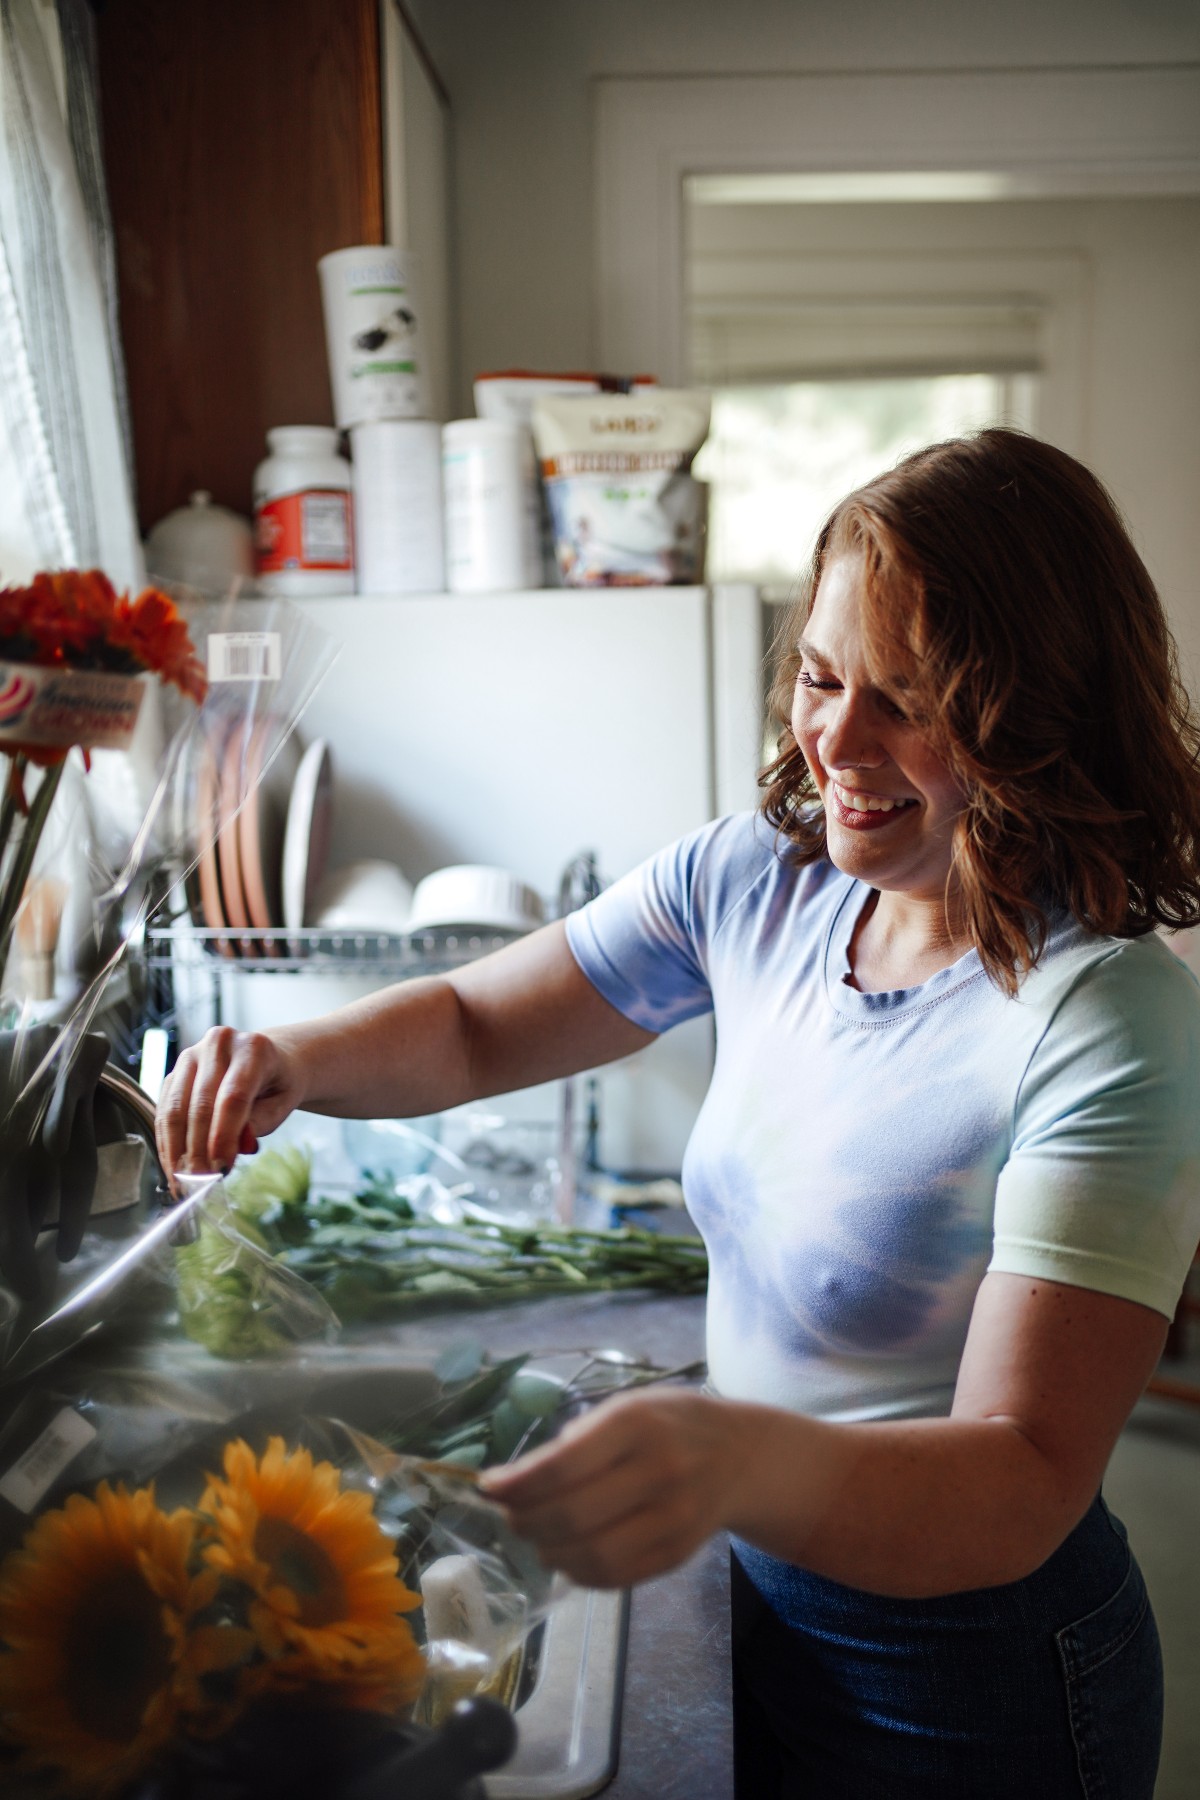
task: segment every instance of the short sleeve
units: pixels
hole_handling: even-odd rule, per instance
[[[1062,999],[1030,1059],[1017,1099],[1012,1152],[998,1180],[991,1270],[1049,1279],[1130,1299],[1172,1317],[1200,1236],[1200,990],[1188,970],[1157,941],[1141,940],[1122,944],[1088,968]]]
[[[713,1009],[708,963],[710,945],[727,910],[769,864],[771,851],[761,840],[752,815],[744,814],[721,819],[687,836],[640,865],[566,920],[568,941],[579,967],[606,1000],[634,1023],[656,1034]]]

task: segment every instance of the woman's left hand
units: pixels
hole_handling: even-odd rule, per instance
[[[737,1489],[746,1480],[749,1458],[736,1406],[700,1394],[676,1389],[617,1396],[569,1425],[555,1441],[506,1467],[489,1470],[482,1478],[482,1490],[504,1507],[516,1532],[534,1543],[544,1561],[584,1586],[619,1589],[677,1567],[723,1524],[735,1506]]]

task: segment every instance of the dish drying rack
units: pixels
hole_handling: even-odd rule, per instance
[[[355,996],[341,991],[339,978],[360,983],[363,994],[399,981],[450,972],[518,939],[520,932],[434,928],[410,934],[323,928],[254,930],[197,926],[188,915],[170,917],[162,906],[149,918],[137,949],[138,1018],[126,1058],[132,1070],[146,1030],[154,1028],[167,1033],[168,1061],[212,1024],[232,1023],[254,1028],[238,1006],[249,994],[269,1000],[286,996],[289,976],[308,998],[307,1016],[313,1016]],[[557,1130],[566,1210],[573,1209],[576,1166],[581,1149],[587,1162],[594,1154],[598,1128],[595,1082],[586,1083],[582,1108],[575,1077],[559,1083]],[[556,898],[545,905],[547,918],[564,917],[601,891],[594,854],[584,851],[564,868]],[[330,994],[325,998],[310,978],[330,977]],[[578,1142],[581,1112],[585,1114],[586,1148]],[[269,1004],[261,1028],[271,1029]],[[276,1026],[292,1019],[275,1018]]]
[[[213,928],[196,925],[187,914],[169,917],[161,906],[148,920],[140,950],[150,990],[159,994],[159,1007],[174,978],[190,975],[210,983],[214,1006],[219,1015],[221,977],[231,972],[279,977],[313,973],[373,976],[381,987],[400,980],[448,972],[515,941],[522,933],[506,930],[432,928],[413,933],[321,928],[275,929]],[[595,853],[585,850],[565,865],[555,898],[545,902],[546,919],[562,918],[601,893]],[[176,1035],[179,1022],[174,1016],[159,1016],[145,1020]]]
[[[149,970],[206,969],[215,980],[228,969],[278,976],[308,972],[377,973],[381,984],[456,969],[515,940],[520,934],[509,932],[430,931],[414,934],[318,928],[255,930],[198,927],[185,920],[147,926],[144,958]]]

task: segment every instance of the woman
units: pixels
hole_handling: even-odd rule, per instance
[[[1138,1569],[1098,1490],[1113,1443],[1154,1367],[1200,1230],[1200,992],[1152,930],[1200,920],[1200,740],[1174,673],[1173,648],[1153,586],[1100,485],[1067,455],[1019,434],[995,429],[920,452],[844,501],[821,532],[807,589],[790,619],[773,699],[784,726],[761,817],[721,819],[636,870],[577,915],[450,977],[412,983],[269,1039],[218,1030],[181,1058],[164,1097],[159,1141],[165,1165],[224,1166],[299,1105],[346,1115],[418,1114],[624,1056],[679,1020],[714,1009],[719,1041],[713,1081],[685,1158],[684,1190],[709,1247],[709,1393],[657,1390],[610,1402],[486,1484],[548,1561],[590,1585],[627,1585],[675,1566],[718,1529],[732,1533],[738,1783],[742,1796],[1091,1796],[1151,1800],[1163,1699],[1157,1637]]]

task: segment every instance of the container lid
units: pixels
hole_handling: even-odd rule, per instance
[[[297,453],[305,455],[337,455],[339,432],[334,427],[311,425],[288,425],[269,429],[266,434],[267,445],[272,453]]]
[[[477,442],[510,443],[521,441],[529,436],[529,428],[514,420],[467,418],[449,422],[442,427],[443,441],[447,443]]]

